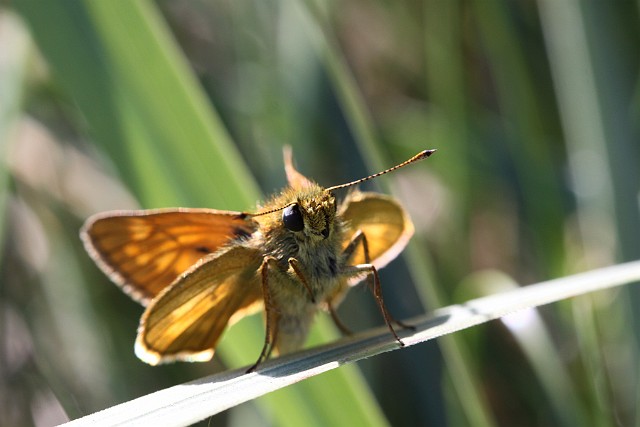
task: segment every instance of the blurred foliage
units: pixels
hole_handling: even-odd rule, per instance
[[[406,255],[380,272],[389,310],[403,318],[502,289],[640,257],[640,119],[640,19],[637,2],[567,1],[445,0],[378,2],[267,1],[59,1],[13,0],[0,8],[0,238],[0,425],[51,425],[175,384],[252,361],[262,343],[259,315],[239,323],[225,337],[221,356],[210,363],[150,367],[135,359],[132,346],[141,309],[102,275],[81,248],[77,231],[88,215],[103,210],[180,205],[252,210],[258,198],[284,186],[281,145],[292,144],[298,169],[326,186],[341,183],[398,163],[426,147],[440,150],[430,159],[363,186],[392,192],[407,206],[418,231]],[[639,392],[640,291],[634,286],[569,301],[458,334],[455,341],[445,340],[380,356],[309,380],[214,417],[215,425],[357,424],[428,425],[582,425],[637,425]],[[362,330],[382,322],[370,294],[357,287],[340,307],[340,314],[353,329]],[[322,314],[311,342],[334,339],[335,333]]]

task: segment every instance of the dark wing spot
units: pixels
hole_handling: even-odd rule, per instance
[[[197,252],[205,254],[211,253],[211,251],[208,247],[204,246],[199,246],[194,248],[194,250]]]

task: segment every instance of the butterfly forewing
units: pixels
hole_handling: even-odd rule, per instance
[[[407,244],[414,231],[414,227],[407,213],[397,201],[390,197],[382,194],[353,191],[347,196],[341,208],[341,217],[345,223],[347,240],[343,244],[343,248],[348,245],[351,237],[360,229],[366,237],[368,245],[370,260],[377,268],[382,268],[397,256]],[[358,245],[357,249],[347,262],[351,265],[361,264],[366,262],[362,244]]]
[[[86,223],[81,233],[82,238],[88,251],[100,267],[104,271],[133,298],[145,305],[180,275],[207,254],[214,252],[232,239],[247,236],[255,231],[257,225],[240,212],[221,211],[205,209],[168,209],[142,211],[110,212],[92,217]]]
[[[258,275],[258,271],[262,258],[258,250],[238,245],[207,256],[201,260],[162,292],[150,303],[142,317],[136,344],[136,354],[147,363],[154,364],[178,360],[193,361],[209,360],[213,355],[215,347],[226,325],[236,320],[242,315],[258,309],[262,300],[262,292]]]

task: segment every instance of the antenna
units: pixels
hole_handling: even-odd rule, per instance
[[[295,204],[296,204],[296,202],[292,202],[270,210],[264,211],[260,211],[256,213],[245,213],[246,215],[254,217],[259,216],[270,214],[284,209]]]
[[[325,191],[330,191],[347,187],[352,186],[398,169],[413,163],[427,158],[437,151],[435,149],[428,150],[425,150],[417,154],[411,158],[395,166],[378,173],[366,177],[347,183],[326,188]],[[248,213],[244,212],[243,215],[254,217],[270,214],[286,208],[289,206],[296,204],[296,202],[292,202],[282,206],[272,209],[255,213]]]
[[[393,171],[413,163],[427,158],[437,151],[435,149],[431,149],[429,150],[425,150],[417,154],[411,158],[395,166],[385,170],[363,178],[347,183],[326,188],[327,191],[330,191],[347,187],[355,185],[369,180],[379,176]]]

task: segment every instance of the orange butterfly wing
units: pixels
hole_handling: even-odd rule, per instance
[[[211,359],[218,341],[226,326],[261,307],[262,293],[258,271],[263,258],[259,250],[237,245],[205,257],[183,274],[151,302],[143,314],[138,332],[135,349],[139,358],[152,365],[179,360],[184,361],[206,361]]]
[[[383,267],[399,255],[407,244],[414,231],[413,224],[403,207],[392,197],[378,193],[354,191],[349,193],[341,206],[339,214],[345,225],[347,239],[343,243],[343,250],[348,245],[352,237],[358,230],[362,230],[367,240],[371,264],[375,265],[378,269]],[[358,245],[354,253],[348,261],[350,265],[366,263],[362,245]],[[360,280],[355,280],[351,284],[356,284]]]
[[[89,218],[81,230],[81,237],[88,252],[100,268],[133,299],[145,305],[184,272],[206,255],[214,252],[232,239],[250,235],[256,230],[257,224],[240,212],[223,211],[208,209],[179,209],[170,209],[131,211],[119,211],[103,213]]]

